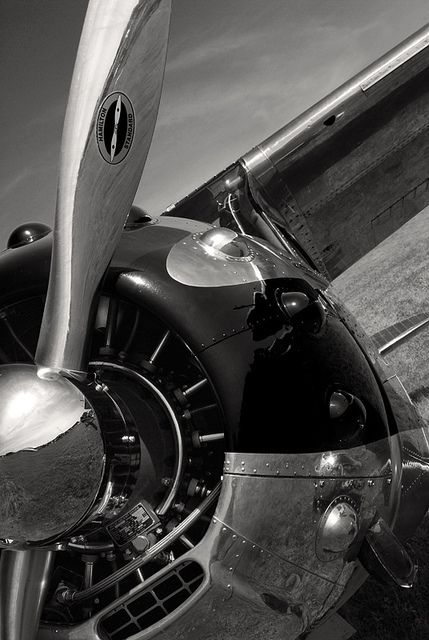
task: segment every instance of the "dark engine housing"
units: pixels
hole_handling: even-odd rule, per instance
[[[276,609],[284,580],[279,574],[269,591],[252,596],[242,585],[260,581],[279,556],[290,579],[300,585],[292,599],[297,603],[289,617],[290,629],[300,629],[304,620],[318,620],[330,606],[328,596],[334,582],[343,592],[365,533],[378,513],[404,536],[415,524],[399,514],[400,474],[395,467],[401,455],[395,433],[417,431],[419,420],[404,395],[384,379],[381,364],[345,310],[329,295],[327,282],[311,268],[260,240],[186,219],[163,217],[154,222],[148,218],[127,227],[108,271],[93,314],[93,327],[88,348],[89,378],[84,382],[71,381],[86,395],[93,428],[101,432],[103,465],[102,476],[84,513],[45,536],[4,536],[3,546],[11,548],[45,547],[68,550],[69,556],[58,564],[44,621],[85,619],[85,610],[75,613],[58,605],[54,590],[61,584],[76,585],[74,556],[90,557],[98,544],[105,562],[98,579],[105,579],[109,561],[113,569],[120,553],[127,563],[145,552],[178,526],[223,478],[221,495],[213,517],[199,520],[186,536],[144,570],[148,593],[172,571],[181,585],[179,608],[195,592],[200,596],[232,587],[219,568],[232,564],[241,609],[247,610],[254,596],[265,610],[267,624]],[[3,365],[33,362],[49,273],[51,240],[49,234],[36,242],[7,250],[0,258],[0,359]],[[120,620],[132,619],[129,633],[144,630],[176,609],[171,603],[163,604],[155,616],[132,614],[135,597],[125,600],[120,614],[110,612],[112,592],[106,591],[96,607],[93,602],[91,624],[100,626],[106,638],[124,637]],[[350,539],[326,541],[326,524],[336,509],[346,509],[353,527]],[[267,554],[264,566],[250,554],[241,570],[230,555],[237,540]],[[135,577],[116,589],[113,600],[135,586]],[[290,561],[300,567],[295,579]],[[317,598],[308,594],[317,587]],[[320,584],[311,583],[315,574]]]

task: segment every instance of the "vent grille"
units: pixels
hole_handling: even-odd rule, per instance
[[[151,585],[149,589],[129,597],[124,603],[112,613],[102,618],[99,624],[106,640],[125,640],[135,633],[142,631],[161,620],[180,606],[196,591],[203,581],[204,573],[200,565],[193,561],[183,563]]]

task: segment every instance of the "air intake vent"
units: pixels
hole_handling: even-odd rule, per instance
[[[161,620],[180,606],[196,591],[203,581],[204,573],[201,567],[195,562],[187,562],[178,566],[151,585],[151,587],[132,596],[123,603],[112,613],[101,618],[99,625],[105,640],[125,640],[137,632],[142,631]]]

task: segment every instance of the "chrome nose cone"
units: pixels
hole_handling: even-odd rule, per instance
[[[0,419],[0,456],[27,450],[34,450],[48,444],[67,431],[79,421],[85,409],[85,401],[83,395],[63,377],[53,381],[41,380],[35,373],[35,368],[28,365],[8,365],[0,368],[0,396],[1,400]]]
[[[58,537],[83,518],[95,499],[102,477],[104,465],[104,448],[99,426],[90,407],[81,392],[70,382],[62,377],[52,381],[41,380],[37,375],[35,365],[5,365],[0,368],[0,537],[13,547],[22,547],[29,543],[37,543]]]

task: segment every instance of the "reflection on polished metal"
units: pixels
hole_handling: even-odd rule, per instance
[[[329,412],[331,418],[339,418],[345,413],[349,406],[350,402],[348,396],[349,394],[346,395],[344,392],[338,391],[334,391],[331,395],[329,402]]]
[[[245,453],[229,452],[225,454],[224,472],[236,475],[257,475],[286,477],[345,478],[369,478],[383,477],[390,480],[392,472],[390,460],[389,440],[386,438],[367,445],[361,445],[345,450],[293,454],[253,453]],[[396,441],[397,436],[391,440]]]
[[[226,469],[223,478],[223,489],[215,516],[224,523],[232,525],[237,534],[245,536],[254,543],[260,544],[267,550],[301,568],[328,581],[337,582],[339,574],[348,562],[354,560],[349,545],[353,540],[351,533],[351,512],[345,511],[347,525],[345,535],[341,539],[342,527],[336,527],[331,518],[327,530],[324,521],[329,517],[332,507],[341,502],[350,505],[356,513],[356,522],[363,536],[364,528],[373,519],[377,509],[383,502],[390,489],[387,478],[374,478],[369,482],[360,477],[353,479],[342,476],[321,478],[307,477],[303,468],[301,478],[293,471],[290,477],[276,475],[274,454],[242,454],[236,459],[247,467],[242,475]],[[339,534],[339,539],[331,549],[339,549],[343,541],[343,551],[321,556],[317,553],[319,536],[328,533],[326,542],[328,549],[332,543],[331,533]],[[291,456],[279,456],[286,460],[295,459],[296,469],[301,460],[305,468],[305,455],[295,454]],[[254,468],[248,466],[253,456]],[[302,596],[308,599],[308,591]],[[249,513],[255,514],[253,518],[249,518]],[[226,454],[227,461],[231,454]],[[259,456],[260,463],[255,462]],[[230,493],[225,490],[228,486]]]
[[[224,439],[224,433],[212,433],[210,434],[205,434],[199,435],[199,442],[201,443],[205,443],[222,440]]]
[[[48,226],[39,222],[29,222],[19,226],[14,229],[9,238],[7,244],[7,248],[17,248],[36,241],[51,233],[52,229]]]
[[[366,409],[363,403],[357,396],[342,390],[333,391],[329,399],[329,413],[331,420],[332,427],[337,431],[338,442],[355,442],[359,437],[365,427],[367,415]]]
[[[202,245],[205,250],[211,257],[229,261],[243,261],[250,262],[254,257],[254,253],[250,248],[245,239],[232,230],[227,228],[215,228],[203,233],[197,242]]]
[[[0,417],[0,457],[21,451],[37,451],[38,448],[48,444],[65,433],[82,418],[85,408],[84,396],[71,384],[64,379],[59,379],[52,384],[37,377],[33,365],[2,365],[0,369],[0,395],[2,402]]]
[[[52,261],[48,293],[36,357],[42,375],[47,377],[61,371],[77,372],[85,370],[84,354],[94,295],[119,239],[142,173],[152,136],[158,109],[165,62],[171,4],[171,0],[91,0],[84,25],[73,78],[64,129]]]
[[[316,553],[319,559],[328,561],[334,559],[340,554],[344,554],[355,539],[358,532],[358,521],[357,514],[355,509],[346,496],[341,496],[333,501],[326,510],[319,524],[316,539]]]
[[[148,362],[153,365],[155,361],[158,357],[165,345],[170,335],[170,330],[167,330],[164,334],[161,340],[155,349],[150,357]]]
[[[151,391],[160,403],[164,410],[168,416],[172,428],[176,451],[176,457],[174,474],[174,478],[166,495],[156,509],[156,513],[161,516],[167,513],[175,498],[179,487],[183,472],[184,464],[184,452],[181,431],[177,418],[169,402],[160,390],[148,379],[136,371],[129,369],[122,365],[100,361],[93,361],[89,364],[93,367],[100,367],[107,371],[117,371],[136,379],[143,386]],[[163,338],[168,339],[169,332],[167,332]]]
[[[186,389],[182,391],[183,395],[187,398],[188,398],[198,391],[200,389],[205,386],[208,382],[207,378],[203,378],[203,379],[194,384]]]
[[[302,271],[286,258],[284,253],[265,246],[249,237],[240,237],[232,230],[215,228],[205,232],[193,234],[180,241],[172,247],[167,258],[167,271],[173,279],[188,286],[209,287],[216,287],[232,285],[242,285],[247,282],[255,282],[283,276],[297,278],[302,277]]]
[[[0,562],[0,634],[1,640],[32,640],[36,638],[42,609],[46,595],[55,552],[39,550],[17,551],[2,550]]]
[[[3,479],[0,496],[0,538],[7,539],[12,546],[18,547],[52,538],[64,532],[81,519],[92,505],[101,481],[104,467],[104,446],[98,423],[83,395],[72,383],[62,378],[55,381],[41,380],[36,374],[36,367],[29,365],[3,365],[0,370],[0,474]]]
[[[285,311],[287,315],[291,318],[305,310],[309,306],[310,302],[309,298],[306,294],[302,292],[297,291],[295,292],[285,292],[281,294],[280,299],[281,308]]]

